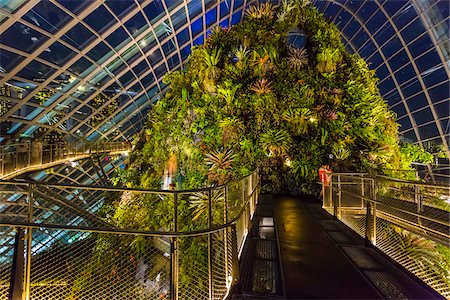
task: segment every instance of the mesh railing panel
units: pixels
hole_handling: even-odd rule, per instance
[[[450,298],[450,272],[447,265],[443,262],[448,261],[448,257],[450,250],[448,246],[441,245],[421,236],[404,229],[395,224],[381,218],[377,218],[377,228],[376,247],[414,274],[446,298]]]
[[[337,206],[338,216],[340,220],[361,236],[369,240],[382,251],[407,269],[446,298],[450,297],[450,250],[449,246],[450,216],[446,204],[449,187],[425,185],[421,183],[405,182],[383,177],[375,179],[366,178],[362,182],[362,177],[341,175],[333,175],[332,191],[327,187],[323,198],[324,208],[333,213],[335,203]],[[365,203],[370,203],[370,209],[366,210]]]
[[[212,247],[211,258],[212,285],[213,293],[212,292],[213,299],[223,299],[227,292],[228,286],[227,288],[228,273],[227,254],[227,250],[226,243],[229,242],[224,239],[228,237],[225,230],[222,230],[211,234],[211,243]]]
[[[16,233],[14,229],[10,227],[0,227],[0,299],[7,299],[8,297],[10,283],[12,264],[13,260],[13,256],[14,238]]]
[[[7,224],[17,223],[32,231],[30,282],[29,289],[30,299],[158,299],[169,298],[171,286],[178,299],[223,299],[229,292],[237,266],[237,257],[244,244],[251,216],[255,209],[258,196],[258,176],[252,175],[226,186],[192,192],[178,191],[150,191],[126,189],[118,187],[75,186],[35,183],[15,186],[6,182],[0,184],[0,195],[2,202],[0,220]],[[12,256],[15,237],[5,231],[0,234],[10,245],[3,245],[3,254]],[[4,259],[0,264],[0,279],[10,276],[10,263]],[[236,222],[223,229],[216,229],[239,216]],[[191,233],[197,230],[212,230],[205,233]],[[9,280],[3,284],[9,289]],[[173,231],[180,233],[174,237]]]
[[[155,246],[154,238],[134,235],[102,234],[97,234],[58,230],[35,230],[33,232],[31,271],[31,299],[156,299],[169,293],[170,260],[160,247]]]
[[[194,300],[199,299],[209,299],[209,283],[208,260],[208,239],[207,235],[202,236],[178,238],[178,299],[190,299]]]

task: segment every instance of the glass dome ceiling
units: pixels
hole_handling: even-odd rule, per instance
[[[19,0],[2,0],[0,4],[0,143],[25,136],[56,136],[67,140],[84,139],[90,142],[104,139],[113,140],[125,140],[140,130],[154,101],[158,100],[166,87],[162,80],[165,73],[182,67],[193,46],[203,43],[209,30],[216,25],[227,27],[242,21],[244,8],[254,0],[121,0],[92,1],[52,0],[31,1]],[[448,153],[450,137],[449,106],[450,51],[449,40],[449,2],[445,0],[373,0],[369,1],[319,0],[312,3],[340,28],[344,42],[350,51],[358,53],[370,63],[380,79],[380,92],[397,114],[404,139],[434,150],[438,144]]]

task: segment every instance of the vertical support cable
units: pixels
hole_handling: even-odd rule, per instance
[[[227,227],[223,229],[224,235],[224,254],[225,270],[226,284],[230,284],[228,276],[229,276],[229,271],[228,266],[229,262],[228,257],[228,227]],[[223,220],[223,224],[227,224],[228,216],[228,199],[227,201],[228,195],[228,185],[225,185],[224,190],[224,199],[223,210],[224,208],[223,215],[224,219]]]

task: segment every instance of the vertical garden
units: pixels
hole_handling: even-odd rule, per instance
[[[395,115],[378,93],[377,79],[364,60],[345,51],[338,29],[325,20],[317,10],[303,1],[283,1],[279,7],[267,2],[248,8],[243,22],[231,28],[213,28],[204,45],[193,48],[185,69],[167,74],[165,80],[169,85],[168,93],[152,109],[145,129],[138,138],[126,170],[120,172],[117,181],[127,185],[148,188],[160,188],[163,175],[169,176],[178,190],[221,184],[230,179],[245,175],[258,166],[270,177],[269,191],[279,192],[283,186],[288,186],[291,193],[313,190],[317,170],[323,165],[330,165],[334,171],[363,171],[380,172],[391,169],[408,169],[412,159],[411,146],[403,147],[409,151],[403,151],[398,136],[398,125],[395,121]],[[431,158],[424,154],[425,161]]]

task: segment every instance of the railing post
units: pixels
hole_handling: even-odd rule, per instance
[[[22,300],[23,287],[24,273],[24,228],[17,228],[14,247],[13,261],[12,265],[10,281],[10,287],[8,299],[11,300]]]
[[[338,216],[338,204],[337,197],[334,197],[333,189],[333,185],[332,178],[333,178],[331,175],[329,185],[330,195],[331,199],[330,200],[330,204],[334,205],[333,206],[333,215],[336,220],[337,220]]]
[[[174,300],[178,298],[178,294],[177,290],[178,282],[177,265],[178,261],[177,260],[177,248],[176,250],[177,244],[176,237],[170,237],[170,284],[169,282],[170,288],[170,300]]]
[[[363,175],[361,175],[361,208],[365,207],[364,206],[365,190],[365,186],[364,179]]]
[[[212,264],[212,246],[213,248],[212,241],[212,234],[208,232],[208,266],[209,286],[209,299],[213,299],[213,283]],[[212,189],[208,190],[208,229],[211,230],[212,226]]]
[[[32,246],[32,229],[31,227],[27,229],[27,242],[26,263],[25,284],[24,288],[25,292],[25,299],[28,300],[30,299],[31,277],[31,268]],[[28,190],[28,222],[32,224],[33,218],[33,210],[34,194],[35,184],[30,184]]]
[[[366,206],[365,231],[365,245],[367,248],[370,244],[371,240],[371,228],[370,230],[371,222],[371,218],[370,220],[371,212],[371,204],[367,199],[366,202]]]
[[[341,181],[341,177],[342,176],[338,175],[338,202],[337,215],[339,220],[340,220],[342,216],[342,211],[341,213],[342,207],[342,198]]]
[[[170,259],[170,299],[178,299],[178,260],[177,253],[178,255],[177,242],[177,237],[170,237],[170,252],[171,250]],[[174,225],[174,231],[178,233],[178,193],[175,192],[173,195],[174,199],[174,221],[173,219]]]
[[[417,210],[418,214],[420,215],[423,211],[423,203],[422,198],[420,194],[420,189],[419,185],[415,184],[414,187],[415,200],[417,204]],[[417,217],[419,226],[422,226],[422,220],[419,216]]]
[[[372,239],[371,241],[373,245],[376,245],[377,235],[377,227],[376,229],[377,223],[377,205],[374,201],[373,205],[372,210],[373,208],[372,219],[373,217],[372,232]]]
[[[238,250],[237,234],[236,229],[236,224],[233,224],[231,228],[231,232],[232,252],[232,279],[233,277],[232,285],[235,286],[239,283],[239,275],[240,277],[239,271]]]
[[[1,150],[1,167],[0,169],[2,177],[4,175],[5,163],[4,148],[2,145]]]

